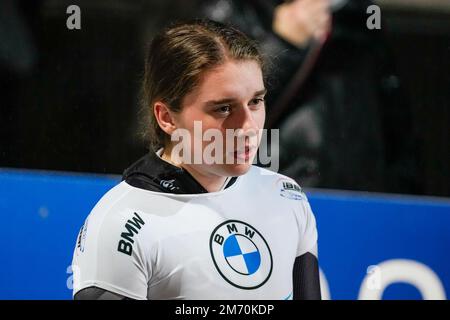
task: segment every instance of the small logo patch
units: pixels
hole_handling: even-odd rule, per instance
[[[173,180],[162,180],[161,179],[160,184],[162,187],[171,191],[177,190],[179,188],[174,185],[175,179],[171,179]]]
[[[303,191],[301,187],[297,184],[291,181],[287,180],[281,180],[279,183],[280,195],[286,198],[294,200],[306,200],[306,196]]]
[[[79,252],[84,252],[85,247],[85,243],[88,226],[88,222],[89,218],[87,218],[84,224],[80,230],[77,241],[77,248],[81,251]]]

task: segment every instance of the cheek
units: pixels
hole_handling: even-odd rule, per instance
[[[257,125],[258,133],[256,137],[256,141],[253,140],[253,143],[257,142],[256,143],[257,147],[258,146],[260,145],[263,133],[262,130],[264,129],[265,117],[266,115],[265,108],[261,109],[263,110],[258,110],[256,113],[254,120],[256,125]]]
[[[258,110],[253,112],[253,119],[254,125],[257,127],[254,129],[263,129],[264,127],[265,120],[266,114],[265,108],[262,108]]]
[[[265,119],[266,115],[266,111],[265,107],[260,110],[258,110],[257,120],[258,128],[261,129],[264,127]]]
[[[191,134],[192,139],[191,142],[204,147],[212,142],[204,139],[205,132],[211,130],[215,133],[219,132],[222,134],[221,137],[225,137],[226,135],[225,129],[222,122],[204,113],[200,114],[192,114],[190,119],[187,120],[185,124],[187,129]]]
[[[182,112],[178,115],[176,124],[177,128],[182,128],[188,130],[191,134],[193,138],[195,129],[196,127],[198,132],[201,123],[202,132],[207,127],[211,125],[208,122],[207,117],[205,117],[205,113],[197,108],[190,106],[186,106]]]

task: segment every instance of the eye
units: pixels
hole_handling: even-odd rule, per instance
[[[263,103],[266,100],[263,98],[255,98],[250,101],[250,105],[257,106]]]
[[[231,106],[229,105],[224,105],[219,107],[214,111],[216,112],[223,115],[229,114],[231,111]]]

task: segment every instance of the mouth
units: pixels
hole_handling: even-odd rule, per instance
[[[238,159],[243,160],[247,162],[253,156],[256,149],[256,147],[246,145],[243,149],[242,149],[234,151],[233,155],[234,157],[234,159]]]

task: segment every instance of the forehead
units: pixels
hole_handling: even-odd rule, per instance
[[[258,91],[264,89],[264,84],[262,72],[259,63],[253,60],[244,60],[240,61],[232,60],[228,61],[204,73],[199,80],[199,84],[191,93],[186,96],[185,102],[188,104],[196,102],[205,102],[212,99],[215,100],[222,98],[246,99],[253,96]]]

